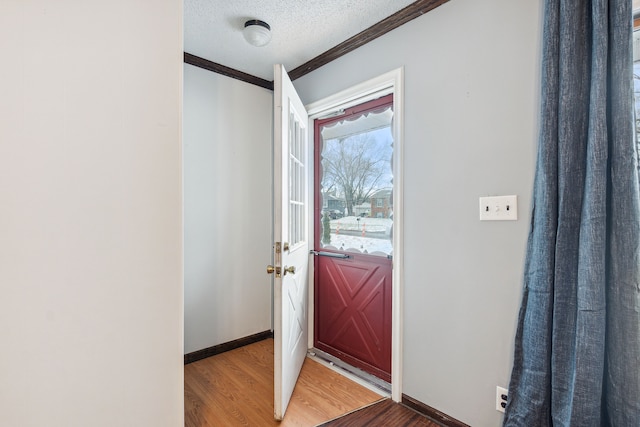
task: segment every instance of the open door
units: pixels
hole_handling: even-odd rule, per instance
[[[308,163],[308,118],[307,113],[282,65],[274,65],[274,265],[268,267],[268,272],[274,273],[274,417],[278,420],[283,419],[308,349],[308,292],[309,230]]]

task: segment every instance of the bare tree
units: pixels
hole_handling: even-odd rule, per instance
[[[322,154],[323,178],[322,184],[324,189],[336,188],[344,194],[346,205],[349,215],[354,215],[354,207],[368,200],[373,193],[382,186],[388,186],[389,182],[383,182],[391,176],[390,165],[391,147],[384,142],[377,141],[369,134],[365,133],[335,140],[325,141]]]

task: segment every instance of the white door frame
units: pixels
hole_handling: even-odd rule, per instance
[[[371,100],[390,93],[394,95],[394,112],[392,130],[394,140],[393,151],[393,213],[394,217],[393,232],[392,309],[392,337],[391,396],[394,401],[401,402],[402,398],[402,370],[403,324],[402,320],[403,304],[403,165],[403,116],[403,91],[404,69],[399,68],[306,106],[309,116],[309,154],[313,156],[314,131],[313,121],[318,118],[328,117],[339,110]],[[309,268],[309,348],[313,348],[314,334],[314,316],[313,297],[314,264],[310,259]],[[309,221],[309,236],[314,236],[313,229],[313,221]],[[313,218],[312,198],[310,196],[310,218]],[[310,179],[310,191],[313,191],[313,179]],[[309,167],[310,172],[314,177],[314,171]],[[314,242],[310,241],[310,247],[314,247]],[[315,164],[310,160],[309,165]]]

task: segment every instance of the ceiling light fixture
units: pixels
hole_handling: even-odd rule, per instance
[[[243,35],[247,42],[254,46],[258,47],[266,45],[271,40],[271,35],[270,26],[266,22],[259,20],[247,20],[244,25]]]

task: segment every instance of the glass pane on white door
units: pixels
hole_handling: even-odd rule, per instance
[[[299,120],[292,111],[289,121],[289,226],[289,242],[292,247],[298,243],[306,240],[305,206],[306,198],[306,173],[305,169],[306,149],[306,134],[304,126],[301,125]]]

